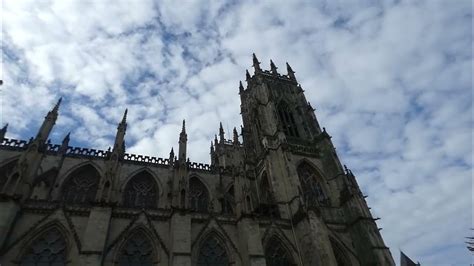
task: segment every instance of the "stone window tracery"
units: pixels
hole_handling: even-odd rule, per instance
[[[189,201],[189,208],[194,211],[203,212],[208,212],[209,196],[207,189],[203,183],[197,178],[193,176],[190,180],[189,185],[189,195],[188,193]]]
[[[266,265],[269,266],[286,266],[295,265],[288,252],[281,243],[276,237],[272,237],[268,242],[265,249],[265,257]]]
[[[0,168],[0,193],[1,191],[8,180],[8,178],[12,173],[14,169],[17,162],[17,160],[15,160],[11,162],[6,164]]]
[[[148,172],[143,172],[131,178],[127,184],[124,191],[124,206],[128,207],[143,208],[157,208],[158,198],[158,189],[156,183],[154,179]]]
[[[329,200],[324,191],[323,186],[321,182],[322,178],[317,173],[315,169],[305,162],[297,168],[297,172],[300,180],[302,192],[303,200],[308,207],[314,206],[325,205],[329,205]]]
[[[119,266],[149,266],[153,265],[153,246],[151,242],[142,231],[137,231],[129,238],[123,247],[120,253],[119,262]]]
[[[229,259],[225,248],[223,244],[214,236],[210,236],[203,242],[200,248],[198,256],[197,265],[200,266],[225,266],[229,265]]]
[[[270,186],[269,179],[266,173],[266,172],[262,174],[260,185],[260,213],[274,217],[280,217],[278,206],[276,202],[275,198]]]
[[[295,137],[299,138],[299,134],[296,122],[293,113],[285,102],[281,102],[278,106],[278,114],[282,128],[286,135],[288,136]]]
[[[74,171],[67,179],[63,187],[63,200],[67,203],[78,204],[83,203],[87,203],[95,200],[96,193],[97,193],[100,176],[96,169],[90,165],[86,165]]]
[[[22,257],[20,263],[21,266],[37,266],[44,265],[57,266],[61,266],[66,265],[67,251],[67,247],[65,239],[57,228],[51,228],[39,236],[30,246]]]

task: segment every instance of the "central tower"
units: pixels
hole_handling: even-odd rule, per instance
[[[313,108],[304,95],[304,91],[299,84],[290,65],[286,64],[286,75],[280,74],[274,63],[270,59],[270,71],[261,69],[260,63],[254,53],[253,58],[254,76],[246,72],[247,88],[240,83],[241,111],[244,126],[242,130],[245,168],[254,173],[256,198],[255,212],[275,219],[290,220],[299,262],[305,265],[351,265],[355,263],[362,265],[394,265],[393,259],[382,239],[374,219],[351,171],[341,165],[330,137],[326,131],[320,127]]]

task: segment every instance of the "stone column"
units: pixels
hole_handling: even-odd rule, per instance
[[[82,251],[81,249],[83,265],[97,265],[97,266],[101,265],[103,252],[108,234],[111,217],[112,209],[109,207],[92,207],[89,217],[82,242]]]
[[[191,266],[191,218],[189,215],[177,213],[174,213],[171,218],[171,223],[170,227],[171,235],[171,265],[176,266]]]

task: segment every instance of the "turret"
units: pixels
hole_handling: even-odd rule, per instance
[[[179,149],[178,160],[181,162],[185,162],[186,160],[186,152],[187,140],[187,136],[185,128],[185,120],[183,120],[182,125],[182,130],[179,137]]]
[[[274,75],[278,75],[277,68],[273,62],[274,61],[270,60],[270,65],[272,74]]]
[[[1,130],[0,128],[0,142],[4,139],[7,131],[8,125],[8,124],[7,122]]]
[[[293,71],[291,67],[288,63],[288,61],[286,64],[288,76],[290,79],[296,82],[295,72]]]
[[[171,150],[169,154],[169,164],[172,165],[174,160],[175,155],[174,154],[174,150],[172,147]]]
[[[55,124],[56,120],[57,120],[59,107],[62,100],[62,98],[61,97],[51,111],[49,111],[45,118],[43,123],[39,130],[35,139],[41,143],[43,143],[47,140],[52,129]]]

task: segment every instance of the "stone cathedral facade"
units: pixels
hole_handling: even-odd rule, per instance
[[[187,155],[187,136],[184,122],[179,137],[177,155],[172,149],[167,159],[125,153],[126,112],[118,126],[114,146],[107,151],[69,146],[69,135],[59,144],[52,144],[48,139],[58,116],[60,100],[46,116],[36,136],[27,141],[5,138],[6,126],[0,131],[0,260],[1,266],[14,265],[266,265],[319,265],[324,266],[395,265],[390,252],[385,245],[375,221],[352,172],[341,165],[328,133],[320,126],[289,64],[286,75],[280,74],[272,61],[270,71],[262,70],[255,54],[253,60],[254,74],[246,73],[246,88],[240,83],[239,90],[243,123],[240,133],[234,128],[232,138],[226,139],[222,125],[210,148],[211,164],[189,162]]]

